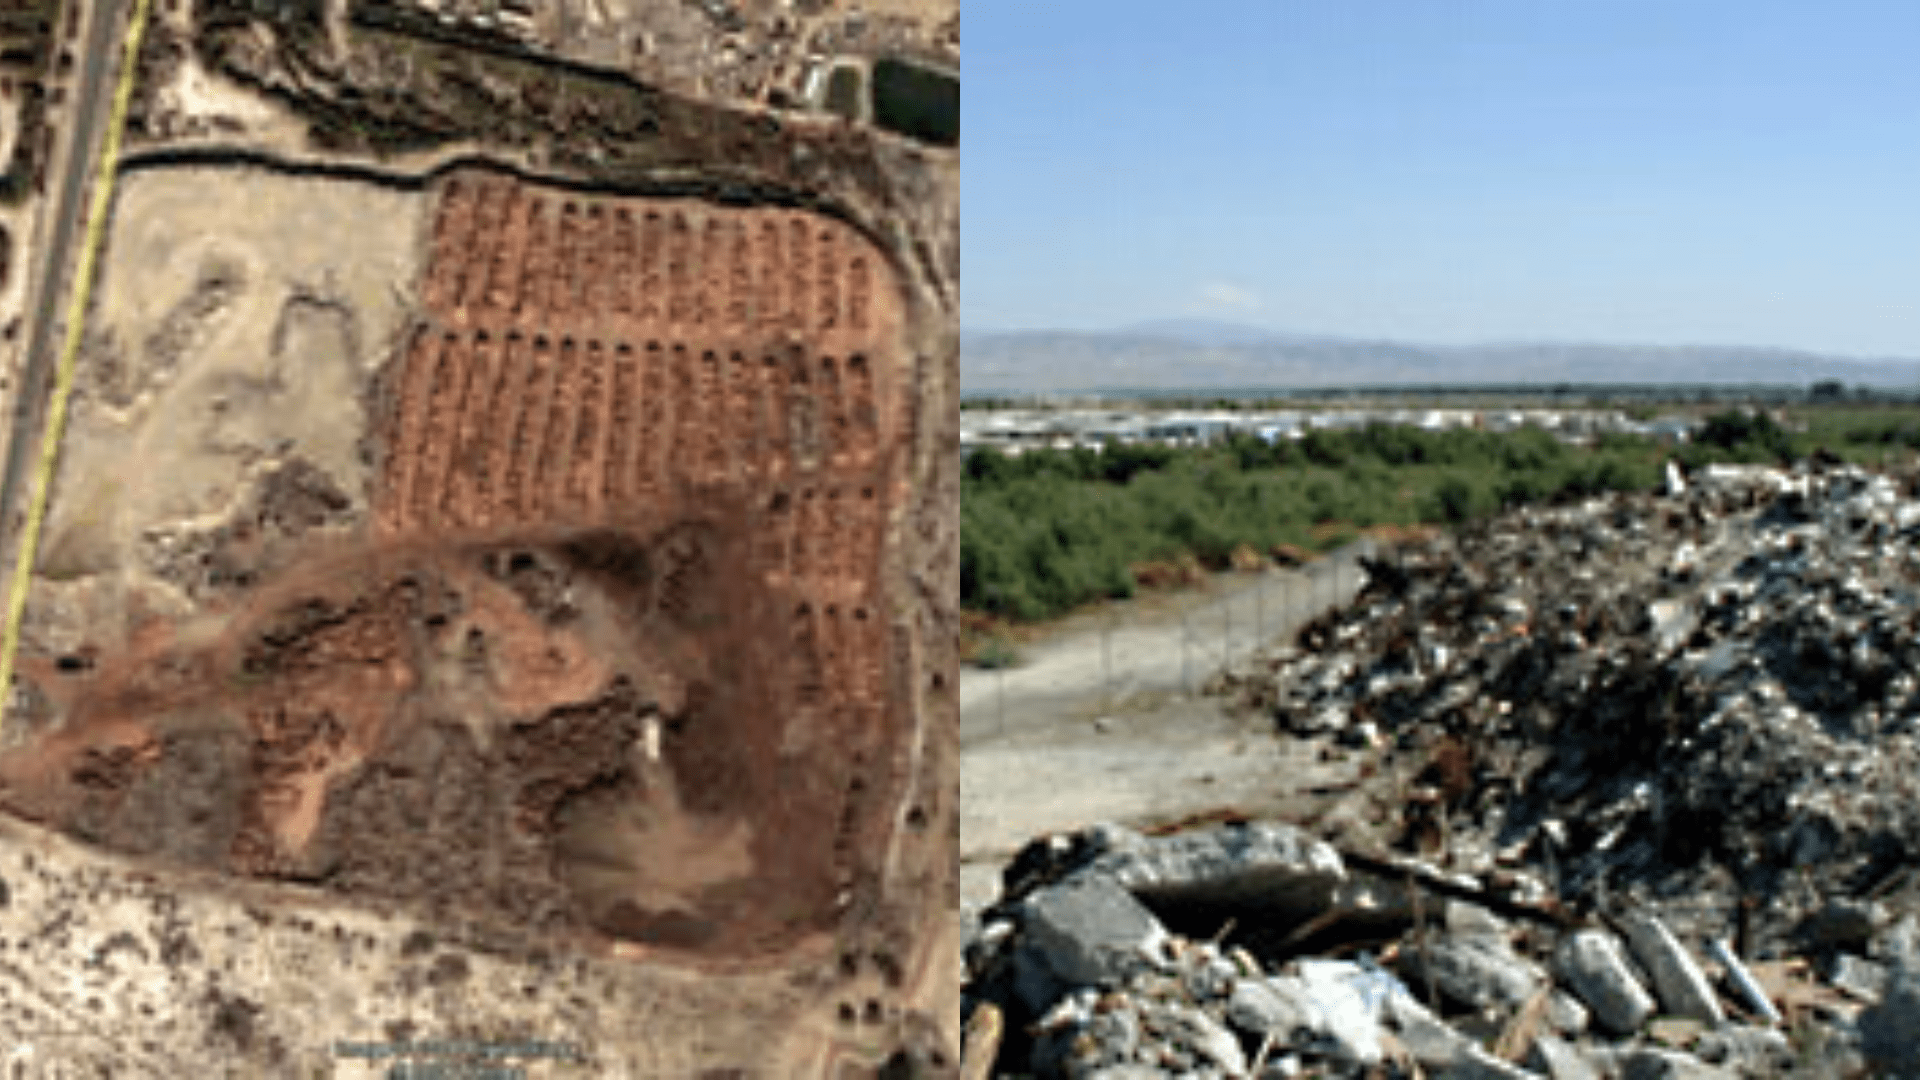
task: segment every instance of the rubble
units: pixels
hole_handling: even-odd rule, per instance
[[[1110,825],[1036,842],[1007,869],[1003,899],[983,914],[969,954],[968,999],[1010,1010],[1001,1068],[1043,1075],[1337,1076],[1688,1077],[1920,1075],[1920,844],[1920,504],[1912,481],[1825,462],[1786,469],[1717,466],[1670,477],[1665,491],[1519,512],[1367,567],[1370,582],[1351,606],[1310,623],[1293,645],[1229,670],[1215,683],[1290,733],[1368,762],[1351,797],[1381,811],[1338,816],[1323,828],[1253,821],[1150,837]],[[1156,940],[1142,913],[1167,941],[1124,972],[1107,967],[1029,1007],[1017,991],[1034,896],[1099,879],[1138,902],[1124,941]]]

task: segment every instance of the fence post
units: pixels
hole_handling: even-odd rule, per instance
[[[1103,713],[1112,713],[1111,667],[1111,638],[1113,613],[1109,606],[1102,627],[1103,695]]]
[[[1264,646],[1266,641],[1264,626],[1264,596],[1266,589],[1271,583],[1271,574],[1266,569],[1262,569],[1262,579],[1256,592],[1256,638],[1254,646],[1256,650]]]
[[[998,723],[997,734],[1000,738],[1006,735],[1005,697],[1005,668],[1003,664],[997,670],[998,700]]]
[[[1185,693],[1190,696],[1192,692],[1191,681],[1189,611],[1183,607],[1182,612],[1182,642],[1183,688]]]
[[[1224,611],[1224,627],[1225,633],[1222,660],[1222,668],[1231,665],[1233,652],[1231,607],[1234,597],[1231,592],[1226,600]]]

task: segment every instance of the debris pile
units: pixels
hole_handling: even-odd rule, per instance
[[[1510,515],[1487,527],[1370,567],[1370,584],[1354,604],[1307,627],[1297,648],[1223,676],[1224,688],[1271,712],[1285,730],[1385,748],[1383,773],[1403,780],[1400,844],[1470,874],[1523,866],[1539,874],[1555,897],[1578,906],[1600,906],[1617,893],[1643,900],[1686,897],[1691,930],[1736,933],[1743,950],[1766,954],[1797,945],[1857,945],[1866,927],[1818,921],[1832,898],[1905,895],[1920,845],[1920,511],[1911,483],[1844,467],[1809,465],[1793,471],[1711,466],[1663,495],[1623,496]]]
[[[1603,918],[1511,906],[1489,892],[1469,901],[1479,884],[1407,862],[1405,877],[1350,866],[1338,850],[1289,825],[1242,823],[1154,838],[1111,825],[1034,842],[1006,868],[1003,897],[972,928],[966,952],[968,1028],[993,1031],[992,1045],[969,1044],[970,1065],[990,1054],[997,1074],[1099,1078],[1190,1077],[1688,1077],[1904,1075],[1920,1066],[1920,917],[1875,933],[1864,956],[1849,955],[1840,985],[1829,985],[1800,962],[1744,962],[1717,940],[1700,950],[1646,907]],[[1225,909],[1240,913],[1208,934],[1199,929]],[[1328,947],[1326,928],[1341,926],[1339,946]]]
[[[1920,1076],[1920,762],[1920,505],[1913,482],[1820,460],[1790,470],[1716,466],[1668,479],[1666,491],[1527,510],[1367,565],[1369,584],[1354,603],[1305,627],[1296,644],[1221,673],[1212,689],[1271,715],[1282,730],[1362,762],[1341,829],[1250,823],[1150,838],[1110,825],[1034,843],[1006,868],[1002,900],[982,914],[968,946],[968,1008],[1004,1012],[996,1068],[1046,1076],[1414,1076],[1549,1077]]]

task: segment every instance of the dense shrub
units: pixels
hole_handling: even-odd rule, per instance
[[[1709,460],[1775,460],[1817,436],[1790,434],[1769,418],[1722,412],[1707,424],[1707,439],[1669,450],[1636,435],[1607,435],[1587,447],[1573,447],[1536,428],[1501,434],[1466,429],[1435,432],[1378,423],[1350,430],[1315,430],[1296,442],[1237,436],[1212,447],[1180,449],[1157,445],[1115,445],[1101,452],[1042,450],[1011,457],[986,449],[971,456],[962,475],[961,602],[970,609],[1020,621],[1048,618],[1087,602],[1132,594],[1135,566],[1191,558],[1220,569],[1242,543],[1264,552],[1279,544],[1325,549],[1356,529],[1385,524],[1465,523],[1517,505],[1578,498],[1606,491],[1645,489],[1657,483],[1667,455],[1695,464]],[[1910,419],[1883,417],[1848,428],[1863,445],[1920,436]]]

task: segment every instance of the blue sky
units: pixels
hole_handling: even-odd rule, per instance
[[[969,329],[1100,328],[1159,318],[1218,318],[1294,331],[1442,342],[1566,340],[1630,343],[1779,345],[1862,355],[1920,357],[1920,4],[1906,0],[1152,0],[978,0],[964,9],[963,325]]]

